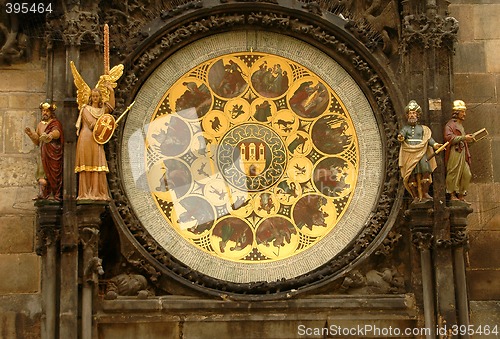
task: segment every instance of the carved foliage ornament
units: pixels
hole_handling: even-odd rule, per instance
[[[49,15],[47,19],[46,40],[47,46],[50,50],[53,46],[53,42],[61,39],[66,46],[79,46],[85,41],[89,41],[97,46],[97,45],[101,44],[101,38],[97,32],[102,31],[99,27],[99,15],[89,12],[78,12],[70,11],[62,15]]]
[[[399,49],[402,54],[404,54],[408,52],[412,44],[420,44],[427,48],[433,47],[438,48],[445,46],[452,49],[452,44],[456,39],[459,26],[457,20],[452,17],[445,17],[438,15],[431,17],[424,14],[417,15],[408,15],[404,17],[402,37]]]

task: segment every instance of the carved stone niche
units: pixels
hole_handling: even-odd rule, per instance
[[[166,17],[163,25],[151,26],[156,29],[127,59],[123,80],[116,89],[117,99],[127,105],[135,99],[135,104],[109,144],[109,184],[113,200],[110,210],[120,236],[122,256],[158,289],[167,293],[198,294],[255,300],[288,298],[301,293],[312,293],[341,277],[377,250],[392,228],[399,210],[403,191],[399,184],[397,153],[390,145],[396,145],[397,121],[393,101],[398,99],[383,68],[361,42],[344,29],[345,21],[333,15],[305,16],[306,8],[286,8],[270,3],[255,13],[252,3],[242,3],[237,7],[228,7],[222,15],[217,6],[190,10],[172,26]],[[267,85],[262,81],[265,74],[276,86]]]

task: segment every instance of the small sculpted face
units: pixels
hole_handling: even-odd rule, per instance
[[[101,95],[100,91],[96,90],[92,90],[91,95],[92,106],[93,105],[98,105],[100,103]]]
[[[42,108],[42,112],[41,110],[42,116],[42,121],[49,121],[51,119],[52,115],[52,113],[50,109],[46,108]]]
[[[466,110],[462,110],[458,111],[458,113],[457,118],[462,121],[464,121],[466,116]]]
[[[409,124],[412,125],[416,125],[418,121],[418,112],[416,111],[409,111],[407,114],[407,119]]]

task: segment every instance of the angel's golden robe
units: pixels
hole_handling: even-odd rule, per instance
[[[106,174],[109,170],[108,168],[103,145],[97,143],[94,139],[92,133],[96,122],[99,117],[107,111],[105,107],[96,108],[89,105],[84,105],[81,110],[79,118],[76,125],[77,129],[78,139],[76,149],[76,155],[75,172],[79,174],[79,182],[78,199],[104,200],[108,200],[109,196],[107,187]]]

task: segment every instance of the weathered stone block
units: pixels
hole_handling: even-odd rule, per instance
[[[5,133],[4,122],[4,113],[1,111],[1,107],[0,110],[0,148],[0,153],[2,153],[3,154],[5,150],[4,149],[4,137]]]
[[[464,123],[464,127],[467,133],[473,133],[483,128],[487,129],[489,134],[487,138],[480,141],[481,142],[472,146],[471,151],[475,159],[474,150],[475,146],[495,136],[495,135],[500,136],[500,132],[494,126],[500,126],[500,105],[493,102],[496,98],[491,98],[487,102],[481,103],[470,103],[466,102],[466,104],[469,108],[467,112],[467,116]]]
[[[472,178],[471,181],[473,182],[480,183],[493,182],[493,176],[491,164],[492,160],[491,145],[491,140],[486,139],[478,143],[471,146],[471,150],[473,157],[471,163]]]
[[[497,282],[500,281],[500,270],[494,269],[489,270],[469,270],[467,273],[467,281],[469,285],[469,296],[471,300],[500,300],[500,284]]]
[[[0,315],[0,333],[2,333],[2,338],[15,338],[17,337],[16,332],[16,313],[14,312],[1,312]]]
[[[304,335],[299,337],[298,326],[301,324],[308,328],[320,328],[324,326],[325,321],[294,321],[289,319],[285,320],[274,319],[267,321],[263,320],[257,321],[248,319],[247,321],[233,321],[229,322],[225,321],[190,321],[184,323],[184,333],[187,338],[197,339],[208,338],[232,338],[236,339],[257,338],[267,338],[271,336],[274,338],[294,338],[307,337]]]
[[[496,80],[494,75],[486,74],[455,74],[455,98],[459,98],[467,102],[481,103],[496,97],[495,86]]]
[[[461,42],[468,42],[474,40],[473,19],[473,6],[467,4],[459,1],[454,1],[454,4],[449,5],[450,15],[456,18],[459,22],[458,40]]]
[[[469,254],[470,265],[471,269],[483,269],[487,268],[492,269],[500,267],[500,252],[497,250],[500,246],[500,231],[471,231],[469,234],[470,249]]]
[[[473,42],[469,43],[464,43],[458,44],[454,58],[455,72],[460,73],[486,73],[486,63],[485,44],[482,42]]]
[[[471,208],[472,206],[473,211],[478,211],[480,190],[483,184],[479,184],[471,183],[469,187],[468,193],[466,198],[469,203],[471,203]],[[468,222],[467,228],[469,231],[474,230],[481,230],[480,217],[479,213],[470,213],[467,218]]]
[[[9,95],[9,100],[8,107],[12,109],[24,109],[37,110],[41,102],[46,99],[45,97],[45,93],[17,93]]]
[[[0,71],[0,76],[4,81],[0,82],[0,92],[38,92],[45,93],[45,70],[43,69],[19,70],[21,69],[12,69],[10,70],[4,70]]]
[[[492,154],[494,155],[492,161],[493,174],[493,178],[494,182],[499,183],[500,183],[500,139],[498,138],[493,138],[492,143]],[[500,116],[498,113],[495,115]],[[494,125],[496,126],[500,126],[500,125]]]
[[[490,40],[485,42],[486,62],[486,72],[491,73],[500,73],[500,59],[498,56],[500,53],[500,39],[496,39],[498,40]]]
[[[0,254],[0,271],[3,272],[2,279],[0,279],[0,294],[23,293],[34,293],[39,291],[40,285],[40,258],[35,254]]]
[[[177,322],[169,322],[161,321],[163,322],[146,321],[143,323],[125,323],[103,324],[98,324],[99,337],[106,338],[134,339],[139,338],[161,339],[178,338],[189,338],[181,334],[181,325]],[[220,337],[218,336],[213,338]]]
[[[8,107],[9,107],[9,95],[5,93],[0,93],[0,109],[4,109]]]
[[[34,157],[7,157],[3,156],[5,157],[0,157],[0,168],[2,169],[0,172],[0,187],[13,186],[34,186],[36,182],[35,173],[36,175],[36,161]]]
[[[0,337],[3,339],[15,339],[37,339],[41,338],[41,296],[38,294],[21,294],[0,296]]]
[[[34,205],[32,200],[38,193],[37,189],[33,186],[34,187],[0,187],[0,215],[7,215],[12,214],[17,215],[21,213],[25,214],[32,213],[34,216],[35,210]]]
[[[0,253],[29,253],[33,252],[34,246],[34,239],[35,233],[34,216],[0,216],[0,234],[3,234],[0,238]]]
[[[500,17],[500,6],[497,1],[495,4],[491,4],[483,6],[474,6],[473,16],[474,22],[474,29],[475,39],[500,39],[500,31],[498,28],[498,17]]]
[[[498,208],[500,200],[500,183],[490,183],[488,184],[471,184],[470,187],[469,193],[466,199],[471,203],[474,213],[470,214],[468,218],[469,223],[467,227],[469,231],[476,230],[500,230],[500,212]]]
[[[491,329],[496,325],[500,324],[500,301],[470,301],[470,319],[471,323],[475,325],[476,329],[480,324],[483,328],[488,325]]]
[[[18,111],[6,111],[4,118],[5,151],[8,154],[26,154],[33,150],[35,146],[30,139],[25,133],[24,131],[26,127],[35,128],[37,123],[35,111],[30,112]]]

